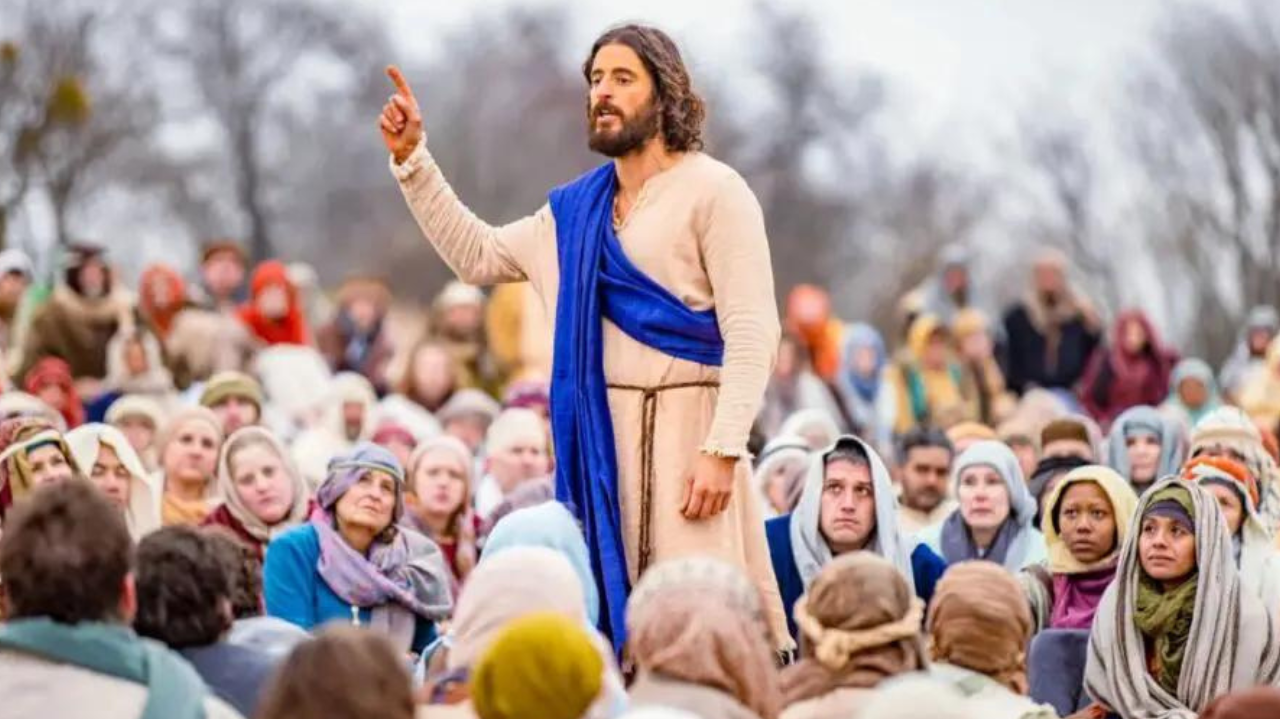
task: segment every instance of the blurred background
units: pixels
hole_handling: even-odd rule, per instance
[[[640,5],[579,0],[57,0],[0,0],[0,244],[26,249],[50,273],[65,242],[103,243],[128,278],[160,258],[190,270],[200,242],[220,236],[240,240],[258,257],[308,261],[328,286],[357,271],[383,274],[403,301],[428,301],[449,275],[418,231],[387,169],[375,119],[391,89],[382,68],[399,62],[423,104],[430,146],[459,195],[481,216],[497,224],[536,211],[548,190],[601,161],[585,149],[583,60],[593,38],[607,26],[630,19],[656,23],[675,36],[710,107],[708,151],[741,171],[765,207],[780,297],[797,282],[830,287],[839,316],[868,318],[888,328],[900,296],[936,270],[940,250],[956,243],[971,250],[983,292],[1001,304],[1025,292],[1025,265],[1037,248],[1050,244],[1068,251],[1092,297],[1110,312],[1141,305],[1183,349],[1216,362],[1228,353],[1250,305],[1280,303],[1280,3],[1269,0],[1076,0],[900,0],[810,0],[787,2],[652,0]]]

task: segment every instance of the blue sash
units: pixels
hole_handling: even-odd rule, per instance
[[[629,586],[619,500],[617,459],[603,364],[602,319],[606,317],[630,337],[671,356],[706,365],[721,366],[724,348],[714,310],[694,311],[634,266],[625,254],[613,229],[613,204],[617,183],[614,166],[610,162],[551,192],[550,206],[555,218],[560,276],[555,326],[551,400],[552,433],[556,452],[556,498],[570,507],[583,526],[602,603],[600,628],[619,652],[626,640],[625,612]]]

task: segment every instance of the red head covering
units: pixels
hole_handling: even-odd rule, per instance
[[[154,264],[143,271],[139,283],[139,305],[143,315],[150,321],[157,335],[162,339],[166,337],[172,325],[173,320],[186,303],[186,290],[185,283],[179,273],[168,265]],[[155,290],[156,284],[161,284],[165,287],[167,296],[162,303]]]
[[[310,335],[300,305],[297,287],[289,280],[285,264],[274,260],[261,263],[254,272],[251,281],[251,300],[240,308],[238,315],[258,339],[270,345],[285,344],[310,345]],[[272,319],[261,314],[256,303],[264,291],[273,286],[284,287],[288,301],[288,309],[281,319]]]
[[[64,419],[69,430],[84,423],[85,413],[81,400],[77,394],[70,366],[66,361],[58,357],[50,356],[40,360],[26,373],[24,380],[24,390],[30,394],[38,397],[43,389],[53,386],[61,387],[66,398],[62,407],[53,407]]]

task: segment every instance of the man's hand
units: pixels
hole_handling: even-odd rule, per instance
[[[736,458],[725,458],[700,454],[694,464],[692,475],[687,479],[681,512],[689,520],[701,520],[715,516],[726,509],[730,501],[735,480]]]
[[[386,103],[380,116],[380,127],[385,145],[394,158],[397,164],[404,162],[416,147],[423,136],[422,120],[418,104],[409,85],[397,67],[389,65],[386,72],[396,87],[396,94],[392,95]]]

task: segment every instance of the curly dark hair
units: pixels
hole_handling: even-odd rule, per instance
[[[264,612],[263,593],[263,560],[258,551],[236,537],[229,528],[218,526],[208,526],[202,528],[212,541],[215,550],[232,570],[232,582],[233,588],[231,598],[233,616],[236,620],[262,616]]]
[[[140,635],[158,640],[175,649],[213,644],[231,627],[230,601],[234,590],[232,569],[227,563],[227,556],[208,533],[194,527],[174,526],[159,530],[145,537],[137,547],[138,567],[136,574],[137,606],[134,628]]]
[[[7,518],[0,546],[0,574],[3,578],[9,619],[45,617],[64,624],[122,621],[121,604],[125,580],[132,568],[134,551],[123,514],[95,487],[82,478],[39,488],[14,508],[14,512]]]
[[[654,27],[628,23],[608,30],[595,41],[583,66],[583,76],[589,82],[593,63],[599,50],[606,45],[617,44],[626,46],[636,53],[653,79],[661,121],[660,125],[665,147],[672,152],[698,151],[703,148],[702,129],[706,114],[705,102],[692,88],[691,79],[678,48],[669,35]]]

